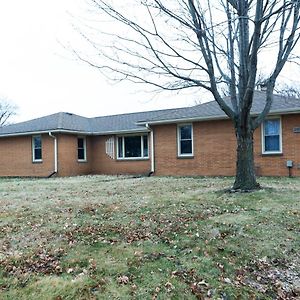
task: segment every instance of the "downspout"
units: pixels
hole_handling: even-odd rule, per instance
[[[148,123],[145,125],[148,130],[150,130],[150,140],[151,156],[151,169],[149,175],[150,177],[155,171],[155,163],[154,158],[155,160],[154,145],[154,135],[153,130],[149,125]]]
[[[49,136],[53,138],[54,140],[54,170],[48,177],[50,178],[51,177],[58,172],[58,159],[57,142],[57,137],[55,136],[50,132],[49,131]]]

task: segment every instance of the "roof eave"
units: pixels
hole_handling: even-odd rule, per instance
[[[82,135],[114,135],[121,134],[142,133],[149,132],[149,129],[145,128],[130,129],[122,130],[105,131],[101,132],[102,131],[89,131],[61,129],[52,129],[32,131],[22,132],[9,133],[5,134],[0,134],[0,138],[8,137],[21,136],[25,136],[39,134],[46,134],[50,132],[53,133],[60,133]],[[216,115],[214,116],[198,117],[184,118],[180,118],[168,119],[153,121],[144,121],[136,122],[135,124],[140,126],[149,124],[150,125],[155,125],[175,123],[189,122],[200,121],[204,121],[221,120],[228,119],[228,116],[224,115]],[[288,109],[272,110],[268,115],[289,114],[293,114],[300,113],[300,107],[296,107],[292,109]],[[253,113],[252,116],[258,115],[258,113]]]
[[[54,133],[72,134],[81,135],[95,135],[93,136],[101,135],[120,134],[141,133],[149,132],[149,130],[145,128],[146,129],[139,129],[128,130],[108,131],[101,132],[81,131],[72,130],[60,129],[56,129],[40,130],[36,131],[20,132],[14,133],[0,134],[0,138],[9,137],[20,136],[24,136],[42,134],[48,134],[49,132]]]
[[[138,125],[147,125],[145,124],[153,125],[168,124],[172,123],[187,122],[197,121],[216,120],[226,119],[229,117],[222,115],[217,115],[219,116],[207,117],[200,117],[182,118],[178,118],[162,120],[152,121],[145,121],[135,123]]]
[[[297,108],[290,109],[286,109],[274,110],[270,111],[269,115],[280,114],[293,114],[300,113],[300,107],[295,107]]]
[[[70,130],[54,129],[50,129],[46,130],[41,130],[33,131],[21,132],[2,134],[0,134],[0,138],[5,137],[22,136],[33,135],[42,134],[46,134],[50,132],[53,133],[59,133],[76,134],[89,135],[93,134],[91,132],[79,131]]]
[[[145,127],[145,128],[134,129],[130,130],[121,130],[109,131],[97,132],[93,132],[92,136],[93,135],[114,135],[123,134],[140,133],[146,133],[150,131],[150,130]]]

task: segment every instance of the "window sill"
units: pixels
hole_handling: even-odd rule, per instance
[[[149,157],[145,158],[117,158],[117,161],[144,161],[149,160]]]
[[[194,155],[190,155],[182,156],[178,155],[177,158],[178,159],[194,159]]]
[[[87,163],[87,160],[77,160],[79,164],[80,163]]]
[[[33,160],[32,163],[34,164],[38,164],[43,163],[43,160]]]
[[[283,153],[281,152],[276,153],[272,152],[268,153],[263,153],[260,155],[264,157],[265,156],[283,156]]]

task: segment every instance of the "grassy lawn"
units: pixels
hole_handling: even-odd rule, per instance
[[[176,299],[300,299],[300,179],[261,178],[260,183],[267,189],[247,194],[229,194],[222,191],[232,184],[232,178],[132,178],[126,177],[90,176],[84,177],[53,179],[0,179],[0,299],[7,299]]]

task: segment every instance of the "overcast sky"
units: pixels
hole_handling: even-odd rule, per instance
[[[185,106],[194,104],[200,95],[196,94],[171,96],[163,93],[156,95],[142,92],[143,87],[130,84],[126,82],[112,85],[96,70],[74,59],[70,53],[63,48],[61,44],[67,45],[71,44],[76,46],[79,40],[72,27],[74,20],[70,15],[83,19],[87,14],[84,0],[53,0],[49,1],[33,0],[2,0],[0,4],[0,36],[1,40],[0,53],[0,96],[9,98],[19,107],[18,114],[14,121],[16,122],[30,119],[61,111],[70,112],[89,117],[130,112]],[[286,68],[283,78],[291,77],[297,80],[300,76],[299,72]]]
[[[61,111],[71,112],[85,116],[96,116],[119,113],[185,106],[193,103],[197,97],[193,94],[191,97],[183,96],[158,95],[141,92],[142,86],[132,86],[128,82],[112,86],[97,70],[75,60],[61,45],[71,43],[75,34],[72,28],[73,19],[70,15],[83,17],[85,13],[84,0],[53,0],[49,1],[33,0],[10,0],[8,1],[0,1],[0,36],[1,40],[0,53],[0,96],[9,98],[19,107],[18,114],[14,121],[21,121]]]

